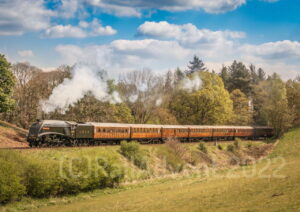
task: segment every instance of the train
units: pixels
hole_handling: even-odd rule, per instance
[[[251,139],[264,139],[274,136],[274,131],[271,127],[263,126],[218,126],[196,125],[165,125],[143,124],[102,123],[90,122],[78,122],[58,120],[38,120],[30,127],[27,139],[31,147],[65,146],[89,146],[107,144],[118,144],[122,141],[137,141],[141,143],[162,143],[171,138],[175,138],[182,142],[208,141],[221,140],[232,140],[236,138]]]

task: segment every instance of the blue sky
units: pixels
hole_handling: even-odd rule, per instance
[[[208,0],[152,0],[60,0],[1,0],[0,5],[0,52],[6,55],[11,62],[27,61],[34,65],[48,70],[57,67],[62,64],[72,65],[79,62],[92,63],[107,70],[113,77],[125,71],[149,68],[157,72],[161,72],[178,67],[184,68],[193,55],[197,55],[204,60],[208,68],[218,71],[223,64],[228,65],[235,59],[242,61],[248,65],[252,63],[263,68],[267,73],[278,72],[284,78],[294,77],[300,74],[300,0]]]

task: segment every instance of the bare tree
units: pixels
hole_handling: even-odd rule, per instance
[[[119,90],[123,98],[130,108],[133,114],[136,123],[147,123],[150,119],[158,106],[162,103],[163,99],[163,92],[164,82],[163,78],[156,75],[150,70],[145,69],[141,71],[133,71],[126,74],[120,76],[119,85],[118,83]]]

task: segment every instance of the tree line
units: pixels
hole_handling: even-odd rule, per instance
[[[37,118],[48,119],[58,119],[78,121],[113,122],[134,123],[167,124],[214,125],[266,125],[274,127],[277,136],[282,135],[287,129],[300,123],[300,77],[283,81],[278,74],[267,75],[262,68],[257,68],[253,65],[247,66],[241,62],[235,61],[229,66],[223,66],[219,73],[208,70],[202,60],[195,55],[185,70],[178,68],[169,71],[163,74],[156,74],[149,70],[133,71],[121,75],[117,81],[110,79],[106,81],[110,93],[117,91],[122,99],[121,103],[114,104],[96,99],[91,93],[87,92],[84,97],[74,104],[69,106],[67,111],[63,112],[57,110],[48,114],[42,111],[40,104],[41,100],[48,99],[55,87],[62,83],[64,79],[72,77],[72,67],[63,65],[51,72],[44,72],[40,69],[27,63],[9,64],[4,55],[0,55],[0,115],[1,119],[27,129]]]

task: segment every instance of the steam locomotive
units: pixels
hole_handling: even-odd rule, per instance
[[[132,139],[142,143],[162,143],[169,138],[175,138],[183,142],[189,142],[202,140],[206,141],[211,140],[230,140],[235,138],[256,139],[268,138],[274,135],[273,129],[265,126],[208,126],[186,125],[161,125],[139,124],[104,123],[86,122],[77,122],[57,120],[39,120],[30,127],[27,139],[31,147],[64,146],[88,146],[106,144],[118,144],[123,140],[131,141]]]

